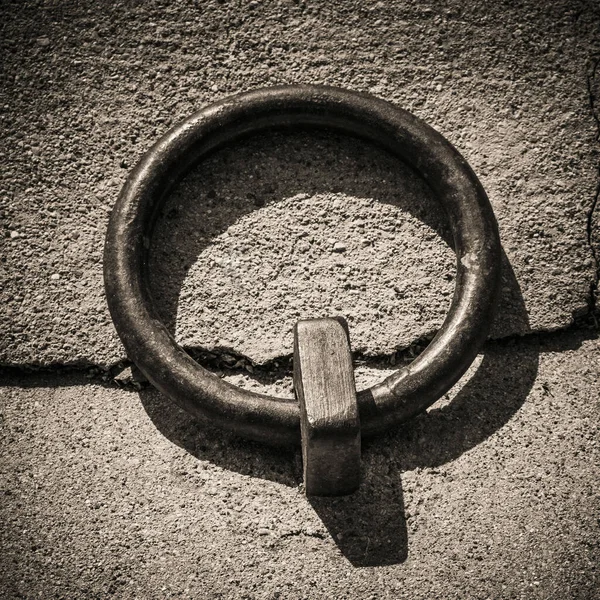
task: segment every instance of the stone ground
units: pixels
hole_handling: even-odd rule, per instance
[[[599,178],[600,9],[593,1],[445,2],[161,1],[102,2],[6,1],[1,5],[0,128],[0,303],[0,474],[0,596],[10,598],[189,598],[599,598],[598,326]],[[502,297],[491,340],[465,379],[423,416],[363,448],[364,483],[356,495],[336,500],[306,499],[301,490],[300,452],[275,450],[236,439],[190,420],[130,370],[106,309],[102,281],[102,247],[109,212],[133,164],[169,126],[216,99],[245,90],[280,83],[321,83],[368,91],[408,109],[443,133],[464,155],[482,181],[498,219],[504,250]],[[444,219],[426,185],[401,163],[367,144],[323,131],[266,134],[218,153],[192,171],[168,200],[153,238],[151,286],[159,312],[180,343],[217,375],[249,388],[291,397],[291,327],[301,317],[343,314],[349,321],[360,389],[417,355],[441,324],[453,293],[454,259]]]
[[[363,448],[363,482],[358,494],[340,499],[307,499],[301,490],[301,452],[276,450],[235,439],[194,422],[149,387],[136,393],[87,380],[80,374],[5,375],[0,397],[3,431],[1,440],[3,501],[0,505],[2,555],[0,588],[6,598],[212,598],[291,599],[336,598],[485,599],[489,598],[600,599],[600,506],[599,365],[600,343],[595,332],[577,331],[512,343],[491,343],[460,388],[402,429]]]

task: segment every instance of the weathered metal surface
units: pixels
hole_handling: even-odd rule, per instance
[[[304,484],[306,495],[344,495],[356,491],[360,482],[361,435],[352,360],[347,325],[339,319],[322,318],[298,321],[294,329],[294,386],[300,409]]]
[[[500,244],[496,221],[483,187],[464,159],[444,137],[410,113],[370,95],[324,86],[301,85],[267,88],[227,98],[200,111],[172,129],[152,147],[132,171],[113,210],[105,243],[104,272],[107,298],[111,315],[128,355],[155,386],[189,412],[214,421],[242,435],[272,444],[300,443],[300,413],[296,401],[271,397],[236,388],[206,371],[181,349],[156,315],[146,283],[148,250],[156,217],[166,196],[187,170],[211,152],[242,137],[271,128],[294,127],[331,128],[376,143],[415,168],[429,184],[447,213],[457,257],[456,286],[452,304],[443,326],[424,352],[413,362],[375,386],[357,394],[363,436],[372,435],[409,418],[428,407],[459,379],[476,355],[486,337],[490,325],[500,280]]]

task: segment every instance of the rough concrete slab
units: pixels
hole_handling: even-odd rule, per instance
[[[596,187],[596,148],[586,80],[589,59],[597,51],[600,16],[593,2],[568,0],[546,3],[531,0],[514,6],[485,2],[287,2],[128,2],[109,6],[91,0],[61,5],[40,1],[2,3],[2,136],[1,210],[3,226],[0,363],[112,363],[123,354],[108,317],[102,292],[101,253],[108,213],[130,168],[152,142],[175,122],[208,103],[236,91],[280,83],[325,83],[371,92],[411,110],[437,128],[462,151],[483,182],[498,216],[508,264],[504,307],[494,335],[564,327],[587,308],[595,269],[587,238],[587,218]],[[373,353],[405,345],[432,332],[443,319],[452,282],[445,278],[452,257],[445,244],[418,215],[422,195],[409,190],[401,172],[379,179],[386,158],[371,159],[370,149],[326,142],[303,146],[301,137],[293,142],[301,172],[309,161],[330,178],[323,187],[295,186],[284,156],[272,156],[273,142],[263,141],[262,164],[236,162],[213,173],[213,188],[232,191],[206,225],[204,246],[197,257],[189,256],[189,275],[179,283],[192,300],[181,301],[179,321],[181,341],[209,347],[217,340],[236,342],[236,349],[258,360],[290,351],[289,333],[297,314],[343,312],[366,319],[353,334],[357,346]],[[273,268],[271,280],[255,280],[262,304],[248,300],[244,285],[232,286],[226,267],[211,268],[208,286],[203,278],[214,261],[277,222],[283,210],[291,220],[253,251],[249,276]],[[268,171],[268,165],[285,164],[281,189],[265,190],[258,181],[230,177],[256,169],[270,182],[281,174]],[[306,218],[319,243],[305,256],[289,237],[300,234],[299,218]],[[331,257],[322,242],[345,235],[349,251],[342,257]],[[367,222],[373,244],[361,246],[355,220]],[[328,231],[318,212],[340,201]],[[314,268],[315,286],[293,270],[300,267]],[[210,190],[203,185],[195,193],[203,203]],[[296,295],[297,305],[282,305],[285,295]],[[336,160],[330,166],[316,163],[324,154]],[[362,157],[364,173],[355,173],[356,157]],[[300,193],[309,195],[302,204],[294,200]],[[265,206],[253,214],[249,211],[264,200]]]
[[[0,396],[2,418],[0,532],[0,590],[3,598],[170,598],[293,599],[366,598],[449,599],[524,598],[590,600],[599,597],[599,447],[599,341],[574,333],[539,342],[492,343],[457,392],[405,427],[363,448],[363,485],[356,495],[340,499],[306,499],[300,487],[300,452],[275,450],[237,440],[195,423],[151,389],[135,393],[86,384],[84,379],[45,375],[3,381]]]

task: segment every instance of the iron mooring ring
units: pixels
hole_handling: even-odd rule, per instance
[[[500,239],[492,208],[480,182],[463,157],[441,134],[407,111],[365,93],[318,85],[293,85],[268,88],[232,96],[202,109],[168,131],[141,159],[127,179],[110,217],[104,252],[104,278],[109,309],[117,331],[129,357],[152,384],[189,413],[214,422],[242,436],[271,444],[297,444],[301,442],[301,408],[296,400],[272,397],[237,388],[204,369],[178,345],[155,311],[147,283],[148,255],[153,229],[164,200],[189,169],[211,153],[246,136],[275,128],[308,127],[328,128],[377,144],[414,168],[429,185],[447,213],[457,258],[456,284],[452,304],[443,325],[426,349],[413,361],[378,384],[355,395],[360,426],[358,437],[372,436],[410,418],[429,407],[458,381],[476,356],[488,334],[500,285]]]

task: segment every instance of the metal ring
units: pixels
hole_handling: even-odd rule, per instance
[[[130,174],[111,214],[104,250],[104,274],[107,299],[114,324],[129,357],[153,385],[188,412],[213,421],[245,437],[273,444],[300,444],[299,406],[295,401],[250,392],[227,383],[201,367],[176,342],[156,314],[146,281],[149,242],[162,203],[173,187],[192,166],[212,152],[247,135],[274,128],[303,126],[333,129],[376,143],[416,169],[430,186],[446,211],[453,236],[457,262],[456,286],[451,307],[441,329],[424,351],[412,362],[377,385],[358,394],[362,436],[374,435],[423,411],[445,393],[463,375],[487,337],[500,282],[500,243],[496,221],[486,194],[467,162],[443,136],[409,112],[369,95],[326,86],[300,85],[272,87],[229,97],[198,112],[170,130],[143,157]]]

